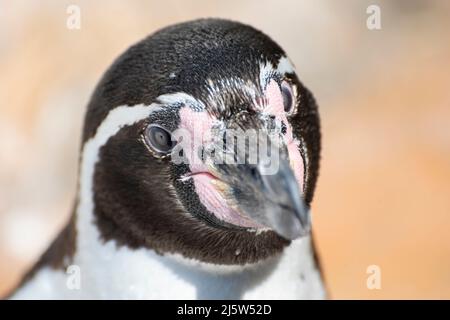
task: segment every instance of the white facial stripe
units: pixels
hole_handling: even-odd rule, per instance
[[[176,93],[166,94],[160,95],[157,99],[161,104],[166,105],[173,105],[182,103],[195,108],[195,109],[204,110],[205,108],[204,104],[188,94],[183,92],[178,92]]]
[[[256,97],[258,96],[257,92],[258,92],[256,85],[251,81],[247,81],[237,77],[226,77],[228,78],[219,79],[215,80],[207,79],[206,83],[207,97],[207,102],[208,106],[212,109],[218,110],[222,112],[229,112],[228,107],[226,103],[222,98],[220,94],[224,89],[229,88],[239,88],[239,90],[247,95],[252,98],[253,101],[256,105]]]
[[[85,230],[87,226],[92,226],[94,205],[93,200],[93,183],[95,166],[99,158],[99,151],[102,146],[123,127],[130,125],[147,118],[151,113],[161,109],[159,104],[153,104],[149,106],[141,104],[133,106],[120,106],[110,111],[107,116],[102,122],[98,128],[95,135],[85,143],[82,154],[80,178],[79,203],[77,209],[77,229],[86,232],[81,236],[77,238],[77,245],[81,248],[88,246],[94,241],[98,241],[98,234],[97,230]]]
[[[277,69],[278,72],[283,75],[287,73],[294,73],[295,71],[295,69],[292,63],[288,57],[282,56],[284,57],[281,57],[278,64]]]
[[[288,57],[284,56],[283,55],[280,59],[276,69],[274,66],[271,62],[266,62],[261,64],[260,67],[260,82],[264,89],[269,82],[271,77],[274,73],[278,73],[279,75],[283,76],[287,73],[295,73],[295,69],[292,63]]]
[[[268,83],[270,78],[274,71],[273,65],[269,62],[265,62],[260,65],[260,83],[263,89],[264,88],[266,87]]]

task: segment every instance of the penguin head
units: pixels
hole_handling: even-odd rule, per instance
[[[291,63],[282,49],[263,33],[243,24],[217,19],[205,19],[176,25],[163,29],[133,46],[118,58],[106,73],[94,92],[85,117],[83,162],[85,166],[81,186],[88,181],[95,223],[104,241],[112,241],[134,248],[149,248],[160,253],[179,253],[186,257],[215,264],[239,264],[252,263],[275,255],[293,240],[310,233],[309,205],[312,199],[318,172],[320,145],[319,118],[312,94],[300,82]]]

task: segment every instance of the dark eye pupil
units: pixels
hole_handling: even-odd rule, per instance
[[[154,138],[157,144],[160,145],[167,145],[167,135],[165,133],[161,132],[157,132],[154,134]]]
[[[288,112],[292,109],[293,103],[293,97],[290,88],[289,89],[286,85],[282,85],[281,89],[283,98],[284,109],[287,113]]]
[[[163,153],[169,152],[172,148],[174,144],[171,139],[170,133],[164,129],[158,126],[149,126],[146,131],[146,139],[149,145],[158,152],[165,152]]]

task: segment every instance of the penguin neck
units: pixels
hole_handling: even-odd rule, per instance
[[[326,292],[314,256],[314,252],[310,236],[295,240],[283,250],[281,254],[256,264],[231,266],[217,265],[186,258],[176,254],[158,254],[147,248],[131,249],[124,246],[118,247],[113,239],[106,242],[101,240],[99,231],[94,221],[93,212],[83,211],[80,201],[75,214],[67,226],[12,297],[19,299],[27,299],[39,297],[47,299],[226,299],[326,299]],[[71,275],[69,270],[75,266],[81,277],[81,290],[73,290],[68,287],[68,282]],[[60,269],[61,264],[65,266],[65,270]]]
[[[279,255],[254,264],[232,266],[212,264],[184,257],[178,254],[159,254],[150,249],[144,248],[132,249],[125,246],[118,246],[114,240],[104,242],[100,237],[100,233],[93,219],[93,212],[83,212],[78,210],[76,222],[77,232],[77,248],[72,262],[79,266],[83,273],[83,291],[94,297],[136,299],[265,299],[293,298],[325,298],[325,292],[320,272],[317,268],[310,236],[295,240]]]

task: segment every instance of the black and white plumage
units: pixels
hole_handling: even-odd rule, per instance
[[[67,226],[11,297],[18,298],[239,298],[249,299],[272,298],[324,298],[325,293],[309,230],[309,205],[312,199],[318,173],[320,146],[319,118],[313,95],[300,83],[291,64],[282,49],[267,36],[251,27],[239,23],[217,19],[204,19],[167,27],[131,47],[119,57],[105,74],[94,92],[86,113],[80,167],[79,188],[73,216]],[[272,143],[270,147],[280,153],[280,167],[275,174],[263,175],[261,163],[237,165],[215,164],[207,154],[195,166],[189,157],[187,163],[174,163],[171,154],[176,144],[168,139],[177,129],[191,130],[198,125],[205,136],[200,139],[202,147],[216,146],[228,129],[253,129],[272,139],[274,134],[282,139],[279,144]],[[75,265],[79,267],[82,285],[80,290],[70,290],[66,285],[65,267]],[[186,153],[191,146],[183,145],[182,152]]]

